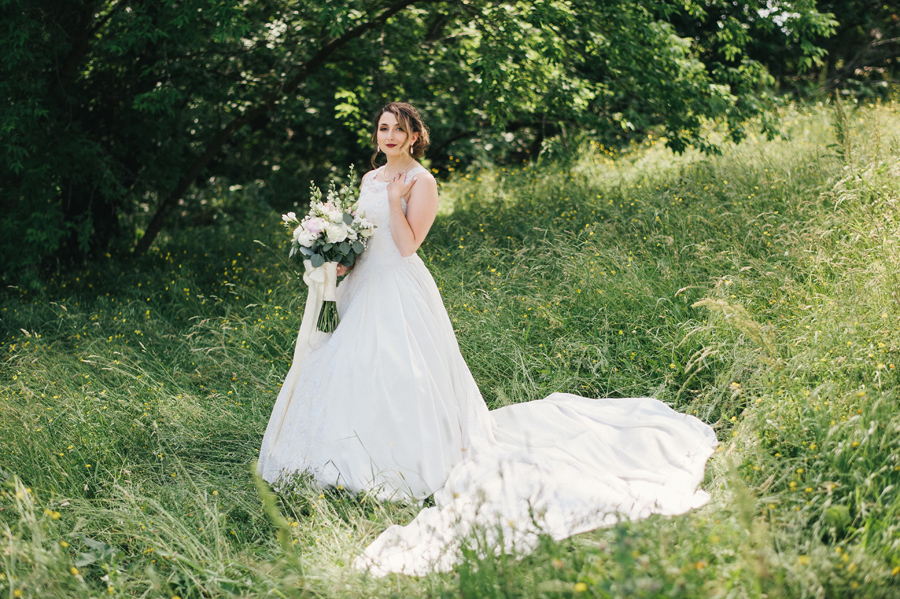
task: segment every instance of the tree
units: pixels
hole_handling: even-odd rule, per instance
[[[898,71],[900,64],[900,8],[896,4],[875,0],[822,0],[823,8],[839,16],[839,24],[834,35],[826,39],[815,40],[826,52],[827,58],[819,74],[818,83],[828,89],[850,87],[862,91],[877,86],[886,89],[888,85],[900,83]]]
[[[136,243],[137,252],[147,251],[173,211],[215,177],[276,182],[293,200],[300,197],[298,181],[357,160],[365,147],[370,111],[389,100],[410,99],[421,108],[434,128],[436,162],[493,146],[534,156],[543,138],[574,127],[604,137],[639,135],[654,127],[663,127],[672,148],[713,148],[701,133],[704,119],[723,117],[737,140],[746,119],[760,111],[769,74],[749,52],[755,31],[777,26],[780,14],[800,15],[810,27],[780,41],[786,50],[816,60],[822,52],[809,38],[828,34],[830,22],[808,1],[782,2],[777,10],[743,12],[726,2],[591,0],[254,0],[0,0],[2,18],[0,92],[7,101],[0,110],[0,189],[6,205],[1,227],[4,277],[9,280],[60,256],[87,256]]]

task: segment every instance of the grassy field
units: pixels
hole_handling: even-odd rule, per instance
[[[220,214],[215,227],[179,227],[144,260],[111,257],[82,271],[59,273],[41,293],[8,288],[0,295],[0,594],[11,597],[56,598],[81,597],[668,597],[897,597],[900,587],[900,106],[890,103],[840,114],[828,106],[786,109],[780,116],[785,139],[750,139],[718,156],[672,155],[655,139],[620,154],[591,144],[571,156],[534,165],[461,175],[442,185],[443,209],[422,252],[441,290],[472,372],[491,406],[537,399],[559,390],[593,397],[652,395],[713,425],[722,443],[707,467],[712,504],[685,516],[621,524],[558,543],[546,540],[532,556],[468,557],[453,574],[375,579],[349,569],[348,562],[390,523],[411,520],[416,509],[309,486],[263,502],[250,472],[279,384],[287,370],[304,301],[303,288],[255,238],[276,249],[286,246],[278,215],[256,199]]]

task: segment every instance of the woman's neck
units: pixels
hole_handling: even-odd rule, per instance
[[[407,154],[392,158],[388,157],[385,165],[384,166],[384,175],[392,177],[398,173],[406,170],[416,162],[412,156]]]

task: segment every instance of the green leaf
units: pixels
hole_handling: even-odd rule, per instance
[[[358,254],[362,253],[365,248],[361,242],[357,240],[353,242],[352,247],[353,251],[357,254]]]
[[[310,258],[311,265],[315,268],[321,267],[325,262],[324,257],[320,254],[313,254]]]
[[[829,506],[825,511],[825,518],[826,524],[841,532],[843,530],[849,525],[852,520],[848,507],[844,505]]]
[[[100,554],[93,552],[84,552],[79,554],[79,558],[75,561],[75,565],[80,568],[81,568],[94,563],[100,559]]]
[[[343,220],[344,224],[348,225],[348,226],[352,224],[353,220],[354,220],[352,215],[347,213],[346,212],[343,216]]]
[[[92,550],[87,552],[83,552],[79,554],[79,558],[75,562],[76,567],[84,567],[94,563],[100,560],[107,560],[120,550],[102,541],[98,541],[81,534],[82,541]]]

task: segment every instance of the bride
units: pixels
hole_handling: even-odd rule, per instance
[[[625,518],[641,518],[653,513],[675,515],[705,504],[710,497],[698,488],[707,461],[717,442],[712,429],[692,416],[680,414],[653,398],[589,399],[562,393],[489,411],[459,350],[451,324],[435,282],[417,253],[434,221],[439,201],[435,178],[417,162],[429,144],[429,133],[415,107],[398,101],[385,106],[376,118],[372,142],[387,162],[363,176],[358,208],[378,227],[355,265],[338,286],[339,327],[331,334],[318,333],[312,341],[295,347],[294,361],[276,401],[261,446],[257,469],[264,479],[276,485],[299,473],[309,473],[320,483],[369,493],[381,499],[435,499],[410,525],[389,527],[353,564],[377,575],[396,572],[418,575],[452,568],[462,546],[476,533],[511,550],[529,551],[542,533],[559,539]]]

